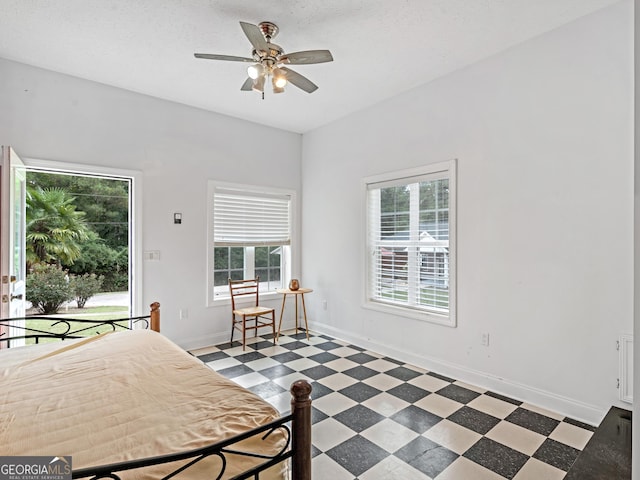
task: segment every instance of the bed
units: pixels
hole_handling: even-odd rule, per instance
[[[125,328],[108,320],[108,332],[81,338],[76,325],[68,328],[63,342],[0,349],[0,443],[3,455],[72,455],[73,478],[159,479],[164,478],[192,479],[213,478],[310,479],[310,386],[303,380],[292,385],[292,414],[283,417],[269,404],[251,392],[218,374],[153,329]],[[155,329],[159,329],[159,310],[152,307],[150,319]],[[7,332],[0,336],[0,343],[10,343]],[[0,321],[5,330],[12,322]],[[39,341],[45,335],[36,332]],[[35,334],[27,331],[22,337]]]

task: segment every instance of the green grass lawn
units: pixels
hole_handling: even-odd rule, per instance
[[[98,325],[94,326],[90,323],[78,322],[72,320],[93,320],[97,321],[106,320],[113,320],[128,317],[128,307],[124,306],[97,306],[95,307],[88,307],[81,309],[71,309],[59,312],[58,314],[46,316],[46,319],[37,319],[26,317],[25,326],[29,328],[52,333],[65,333],[67,330],[72,331],[83,330],[76,335],[85,336],[89,336],[112,331],[111,325]],[[38,343],[46,343],[60,340],[53,338],[41,338]],[[128,320],[124,320],[116,323],[123,326],[128,326]],[[27,339],[26,343],[31,344],[35,343],[35,339]],[[64,320],[64,321],[56,324],[56,322]],[[39,314],[31,314],[37,316]]]

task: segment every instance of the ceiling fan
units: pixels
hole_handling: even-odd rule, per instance
[[[282,47],[270,42],[277,34],[279,30],[278,26],[271,22],[262,22],[256,25],[240,21],[240,26],[252,45],[253,49],[251,58],[226,55],[198,53],[194,54],[195,58],[252,63],[247,69],[248,77],[240,89],[243,91],[256,91],[261,93],[264,99],[264,83],[270,76],[274,93],[282,93],[286,84],[290,83],[308,93],[314,92],[318,87],[306,77],[284,66],[289,64],[298,65],[323,63],[333,61],[333,58],[329,50],[314,50],[302,51],[286,54]]]

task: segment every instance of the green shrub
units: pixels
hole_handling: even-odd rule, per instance
[[[86,273],[82,275],[72,275],[70,281],[70,285],[73,292],[74,293],[78,308],[84,308],[86,301],[97,293],[101,291],[102,285],[104,278],[102,275],[99,276],[93,273]]]
[[[26,290],[27,298],[38,311],[43,314],[56,314],[63,303],[74,298],[73,292],[69,283],[69,279],[66,271],[55,265],[45,264],[38,264],[33,266],[32,271],[27,275],[26,282]]]

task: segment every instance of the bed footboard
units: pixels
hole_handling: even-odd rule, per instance
[[[273,466],[291,459],[292,480],[311,480],[311,385],[306,381],[300,380],[291,385],[291,413],[274,421],[221,442],[191,451],[125,462],[109,465],[74,470],[72,474],[73,479],[87,478],[94,480],[105,479],[120,480],[125,471],[182,461],[182,465],[174,470],[167,473],[163,478],[168,479],[184,472],[188,475],[190,467],[209,457],[216,456],[222,461],[220,471],[208,472],[207,478],[222,479],[225,473],[228,455],[240,455],[265,460],[255,467],[234,477],[233,480],[260,479],[260,473]],[[279,428],[285,432],[287,441],[282,450],[274,455],[265,455],[241,450],[233,447],[247,438],[260,436],[263,440]]]

